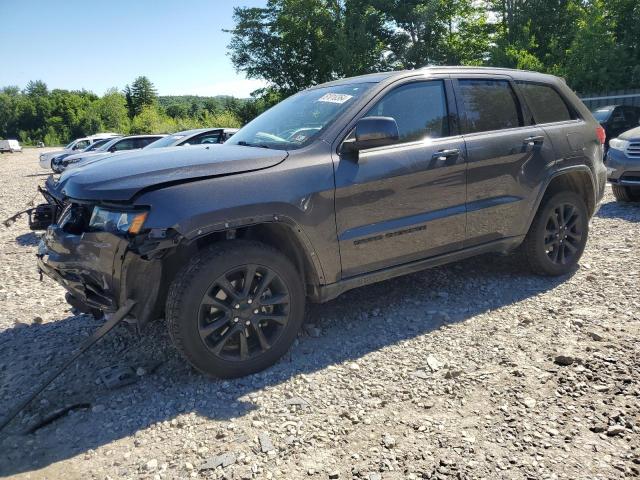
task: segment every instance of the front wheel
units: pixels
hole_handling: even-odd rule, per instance
[[[584,200],[574,192],[560,192],[544,199],[537,212],[523,244],[523,251],[530,267],[533,272],[542,275],[558,276],[568,273],[574,269],[580,258],[586,245],[589,227],[587,210]]]
[[[239,377],[260,371],[274,364],[288,349],[296,337],[304,319],[305,295],[302,278],[290,260],[276,249],[258,242],[235,240],[214,245],[199,253],[177,276],[169,290],[166,309],[168,326],[173,342],[182,355],[196,368],[204,373],[223,378]]]

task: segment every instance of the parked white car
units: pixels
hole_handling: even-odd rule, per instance
[[[40,167],[47,170],[51,169],[53,159],[59,157],[63,158],[69,155],[80,152],[99,140],[121,136],[119,134],[106,132],[108,133],[101,133],[86,137],[76,139],[67,145],[61,150],[51,152],[43,153],[39,156],[39,161]]]
[[[10,139],[6,140],[0,140],[0,153],[7,152],[13,153],[14,152],[21,152],[22,148],[18,141],[14,139]]]

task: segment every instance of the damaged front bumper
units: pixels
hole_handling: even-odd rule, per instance
[[[165,252],[177,244],[177,238],[153,238],[149,233],[142,238],[127,238],[108,232],[86,232],[75,234],[67,232],[57,224],[49,226],[40,243],[37,255],[38,269],[64,287],[68,291],[67,301],[73,306],[84,312],[99,310],[106,313],[113,313],[130,299],[137,302],[130,315],[141,325],[162,313],[164,293],[162,286],[163,263],[162,258]]]

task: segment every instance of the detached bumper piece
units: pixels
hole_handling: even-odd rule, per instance
[[[54,205],[47,203],[37,205],[30,213],[29,220],[29,228],[34,231],[46,230],[48,226],[54,223],[59,213],[60,209],[57,205]]]
[[[65,205],[53,196],[48,190],[54,183],[53,177],[49,177],[46,182],[47,190],[43,189],[39,186],[38,190],[43,196],[47,202],[47,203],[40,204],[29,212],[29,226],[31,230],[36,231],[46,230],[51,225],[56,222]]]

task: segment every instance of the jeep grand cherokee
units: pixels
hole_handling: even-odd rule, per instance
[[[72,305],[111,313],[130,299],[136,302],[131,315],[140,324],[164,316],[176,347],[198,370],[222,377],[235,377],[262,370],[277,361],[291,345],[303,321],[306,301],[323,302],[352,288],[483,253],[521,251],[534,273],[559,276],[572,270],[583,253],[590,222],[603,193],[607,173],[602,161],[604,132],[592,115],[560,78],[516,70],[451,67],[432,67],[413,71],[381,73],[340,80],[313,87],[288,98],[250,122],[223,145],[179,147],[127,153],[63,173],[58,183],[47,182],[51,203],[61,205],[39,246],[39,269],[65,286]]]

